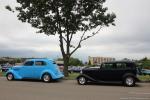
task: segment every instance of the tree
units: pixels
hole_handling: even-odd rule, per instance
[[[147,61],[148,59],[149,58],[145,57],[140,60],[141,61]]]
[[[83,66],[82,60],[81,62],[78,58],[73,58],[72,56],[69,60],[69,66],[72,66],[70,65],[75,66]]]
[[[59,35],[59,39],[60,47],[62,55],[64,62],[64,72],[65,76],[68,76],[68,68],[69,60],[72,54],[81,47],[81,43],[86,40],[95,35],[100,31],[102,27],[111,25],[115,25],[114,20],[116,17],[114,13],[107,13],[107,7],[103,7],[103,3],[104,4],[106,0],[16,0],[19,5],[19,6],[16,7],[12,9],[9,5],[5,8],[13,12],[19,12],[17,16],[19,21],[30,23],[33,27],[38,29],[38,33],[43,33],[49,36],[49,35],[53,35],[57,34]],[[77,44],[75,46],[72,42],[75,35],[81,36]],[[90,34],[89,33],[90,29],[91,31],[92,29],[96,29],[96,31],[95,31]],[[81,34],[82,31],[82,36]]]
[[[91,66],[92,65],[90,60],[89,59],[88,65]]]
[[[139,59],[139,63],[141,63],[142,67],[148,69],[150,69],[150,59],[149,59],[146,57],[144,58],[140,60]]]
[[[71,57],[69,60],[69,64],[67,65],[72,66],[83,66],[83,65],[82,61],[77,58],[75,58]],[[63,61],[63,58],[58,58],[57,61]]]

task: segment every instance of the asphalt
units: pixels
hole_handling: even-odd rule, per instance
[[[15,81],[7,81],[5,77],[0,77],[0,100],[150,100],[150,83],[136,83],[138,84],[134,87],[126,87],[119,84],[95,84],[91,83],[87,85],[83,86],[77,84],[76,80],[63,80],[50,83],[44,83],[40,81],[31,80]]]

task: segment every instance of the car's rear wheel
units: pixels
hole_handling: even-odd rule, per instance
[[[125,85],[130,87],[135,86],[135,78],[131,76],[127,76],[124,80],[124,83]]]
[[[47,73],[43,74],[42,78],[43,82],[48,82],[52,81],[51,75]]]
[[[8,73],[6,76],[8,81],[10,81],[14,80],[14,75],[12,73]]]
[[[87,79],[83,76],[81,76],[77,79],[78,83],[78,84],[83,85],[85,85],[87,83]]]

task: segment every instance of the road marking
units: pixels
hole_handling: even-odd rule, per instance
[[[120,100],[150,100],[150,98],[146,98],[142,97],[144,98],[134,97],[123,97],[125,98],[120,98]]]
[[[150,95],[150,93],[142,92],[129,92],[127,93],[132,94],[145,95]]]

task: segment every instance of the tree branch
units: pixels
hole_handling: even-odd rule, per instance
[[[81,42],[86,40],[91,37],[96,36],[94,35],[99,34],[97,33],[101,30],[102,26],[94,33],[93,31],[92,35],[90,35],[82,39]]]
[[[82,40],[83,42],[83,38],[87,30],[86,29],[83,33],[77,46],[70,54],[71,56],[81,45]]]
[[[79,48],[81,47],[81,42],[85,41],[86,40],[91,37],[96,36],[94,35],[99,34],[97,33],[101,30],[102,26],[100,26],[100,28],[94,33],[93,31],[92,35],[90,35],[84,38],[84,36],[87,30],[83,32],[83,33],[77,46],[70,54],[71,55]]]
[[[72,33],[69,40],[71,42],[73,35],[73,33]]]
[[[60,42],[60,46],[63,57],[65,54],[65,53],[63,45],[63,37],[61,32],[58,34],[60,35],[59,37],[60,41],[59,39]]]
[[[60,21],[59,20],[60,16],[59,11],[57,6],[56,5],[57,10],[56,8],[57,18],[58,22],[57,23],[58,31],[60,44],[60,48],[62,53],[63,58],[65,55],[64,46],[63,41],[63,37],[61,27]]]
[[[65,37],[63,36],[62,35],[63,40],[67,43],[67,41]]]

